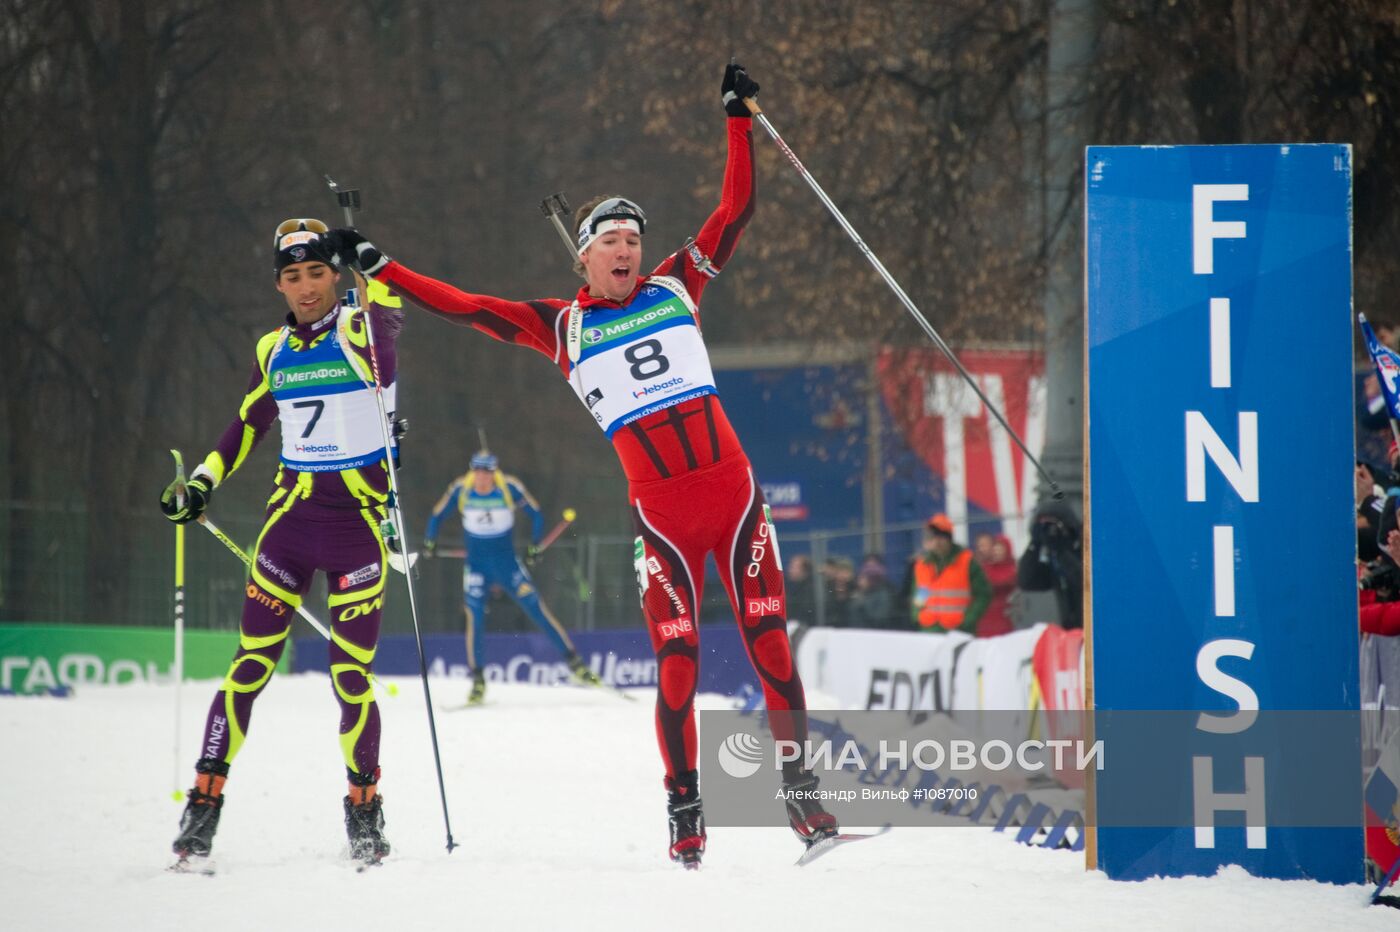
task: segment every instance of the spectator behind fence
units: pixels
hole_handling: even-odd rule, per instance
[[[856,591],[851,604],[851,626],[861,628],[889,628],[893,622],[893,593],[883,559],[877,553],[865,556],[856,578]]]
[[[1017,569],[1017,583],[1020,589],[1027,591],[1055,591],[1059,610],[1059,623],[1066,629],[1082,628],[1082,591],[1083,567],[1080,523],[1072,509],[1062,502],[1050,502],[1038,508],[1032,521],[1030,543],[1020,558]]]
[[[824,591],[824,617],[820,623],[833,627],[849,627],[851,623],[851,607],[855,592],[855,571],[853,562],[849,558],[839,557],[830,557],[823,563],[822,572]]]
[[[788,620],[810,625],[816,623],[814,600],[814,585],[811,558],[805,554],[796,554],[787,561],[785,590]]]
[[[1355,471],[1356,511],[1356,522],[1358,538],[1358,558],[1361,563],[1368,564],[1380,557],[1382,552],[1379,540],[1379,532],[1385,505],[1387,491],[1400,484],[1400,479],[1381,467],[1358,458]]]
[[[1010,541],[1006,536],[983,533],[977,536],[974,548],[976,559],[984,571],[991,586],[992,595],[986,611],[978,623],[975,634],[979,637],[991,637],[1011,632],[1014,628],[1007,609],[1017,584],[1017,563],[1011,551]]]
[[[987,578],[972,552],[953,542],[953,524],[945,514],[937,513],[929,519],[924,534],[923,551],[911,561],[912,586],[913,590],[909,608],[916,623],[925,630],[961,630],[970,634],[974,632],[990,601],[993,592]]]

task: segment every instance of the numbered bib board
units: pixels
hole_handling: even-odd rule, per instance
[[[588,310],[583,317],[579,357],[570,376],[570,384],[610,439],[621,426],[689,399],[716,393],[711,365],[693,313],[679,294],[663,285],[647,282],[627,307]]]
[[[1089,845],[1090,863],[1117,879],[1213,874],[1230,863],[1262,876],[1354,883],[1363,879],[1353,464],[1350,206],[1351,149],[1335,145],[1088,148],[1086,168],[1086,243],[1088,411],[1088,617],[1095,736],[1104,741],[1105,767],[1090,774],[1097,830]]]
[[[468,484],[461,493],[461,512],[463,527],[470,536],[481,538],[499,537],[510,533],[514,524],[514,510],[507,505],[504,495],[498,488],[484,495],[479,494]]]
[[[383,458],[383,437],[377,400],[372,389],[364,384],[341,345],[339,334],[334,328],[307,350],[294,353],[282,339],[270,355],[266,377],[279,409],[282,434],[281,462],[297,471],[329,471],[366,466]],[[391,405],[394,386],[390,386],[385,399]]]

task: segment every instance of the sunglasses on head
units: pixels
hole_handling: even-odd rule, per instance
[[[327,233],[329,229],[325,223],[319,220],[310,218],[293,218],[284,221],[277,226],[274,236],[274,246],[278,243],[283,236],[291,233],[304,231],[319,234]]]

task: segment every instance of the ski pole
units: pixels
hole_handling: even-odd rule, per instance
[[[540,206],[542,212],[551,222],[563,241],[566,248],[574,259],[578,259],[577,247],[560,218],[568,213],[570,209],[567,201],[561,191],[543,199]]]
[[[232,553],[237,556],[250,571],[252,567],[252,559],[243,549],[205,515],[200,515],[196,520],[228,549]],[[302,617],[327,641],[331,640],[330,632],[323,624],[302,605],[298,604],[295,611]]]
[[[174,637],[172,671],[175,686],[173,755],[174,759],[174,788],[172,797],[177,803],[184,798],[180,777],[181,769],[179,738],[181,723],[181,691],[183,676],[184,590],[185,527],[183,523],[176,523],[175,528],[174,630]],[[176,467],[176,504],[183,507],[186,496],[185,476],[182,456],[178,450],[171,449]]]
[[[378,404],[388,482],[387,504],[390,512],[389,527],[393,540],[386,534],[386,545],[397,545],[407,525],[402,508],[394,461],[390,424],[376,347],[375,329],[365,308],[365,329],[376,398]],[[406,572],[404,576],[420,663],[420,669],[446,834],[446,847],[449,854],[456,846],[452,836],[438,741],[421,631],[416,604],[412,576]],[[347,226],[354,227],[354,211],[360,207],[359,189],[341,188],[328,176],[324,176],[343,211]],[[358,269],[351,269],[357,284],[356,303],[363,303],[367,296],[367,284]]]
[[[251,571],[253,558],[205,515],[201,515],[195,520],[217,539]],[[294,610],[307,622],[328,642],[332,640],[330,632],[304,605],[298,604]],[[382,684],[390,696],[398,696],[398,688],[394,684],[381,680],[370,673],[369,680],[377,685]]]
[[[544,552],[551,544],[555,542],[577,517],[576,511],[571,508],[565,508],[562,514],[562,520],[555,525],[541,540],[535,551],[537,555]]]
[[[1387,874],[1382,880],[1370,897],[1371,904],[1375,904],[1380,902],[1384,890],[1396,879],[1397,873],[1400,873],[1400,858],[1397,858]]]
[[[953,365],[1047,483],[1055,500],[1063,500],[1064,493],[996,407],[990,401],[944,340],[939,335],[903,289],[884,266],[782,138],[753,98],[744,98],[744,103],[828,210],[873,266],[926,334]]]

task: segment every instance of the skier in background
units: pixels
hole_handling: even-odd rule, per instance
[[[728,155],[719,205],[696,235],[647,274],[641,270],[646,217],[635,203],[618,196],[592,198],[576,212],[578,273],[587,282],[572,300],[548,299],[520,302],[464,292],[393,262],[354,229],[333,232],[340,256],[446,320],[478,329],[500,340],[532,348],[550,359],[612,442],[627,478],[635,532],[635,564],[645,620],[658,660],[659,684],[655,722],[669,796],[670,857],[690,868],[697,867],[707,843],[696,768],[696,731],[693,710],[699,660],[698,616],[707,554],[713,553],[751,661],[762,685],[775,738],[803,742],[807,739],[806,698],[788,642],[782,568],[770,514],[746,456],[721,404],[700,330],[698,303],[705,286],[728,262],[753,210],[752,116],[743,101],[759,89],[740,65],[725,69],[720,95],[726,112]],[[838,832],[835,818],[820,805],[816,778],[796,761],[784,766],[782,795],[791,829],[808,847]]]
[[[208,857],[223,805],[225,780],[247,734],[254,702],[268,683],[286,645],[295,612],[318,569],[327,573],[332,629],[329,657],[332,684],[340,710],[339,740],[350,785],[343,804],[352,857],[375,864],[389,852],[378,785],[381,724],[371,679],[385,594],[386,543],[381,533],[389,484],[366,328],[372,328],[380,370],[391,400],[396,374],[396,340],[402,324],[401,303],[381,284],[371,282],[365,308],[351,312],[337,300],[338,263],[321,220],[298,219],[280,224],[274,238],[274,279],[289,308],[286,324],[258,340],[252,374],[235,418],[181,491],[174,482],[161,494],[160,507],[169,519],[180,524],[200,518],[213,492],[238,469],[275,421],[281,420],[281,457],[247,582],[237,652],[209,710],[200,745],[202,750],[173,849],[185,868]]]
[[[500,585],[549,638],[566,661],[573,676],[585,685],[600,685],[601,681],[585,664],[562,625],[541,600],[528,571],[516,555],[513,539],[516,507],[524,510],[531,520],[531,543],[527,550],[526,563],[533,565],[544,528],[543,516],[535,500],[518,478],[500,472],[497,457],[484,449],[471,458],[469,472],[453,481],[434,507],[427,524],[424,554],[433,555],[442,518],[454,508],[460,515],[463,527],[465,554],[463,582],[467,661],[474,677],[467,704],[480,704],[485,696],[483,633],[490,586]]]

